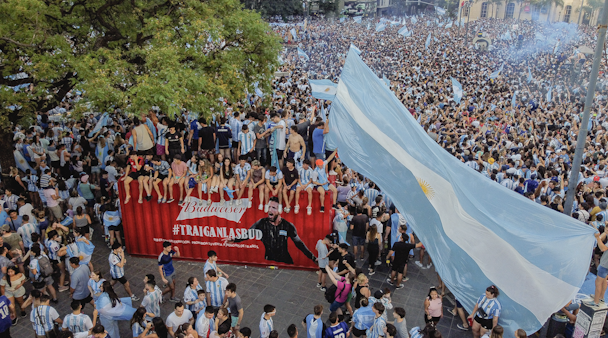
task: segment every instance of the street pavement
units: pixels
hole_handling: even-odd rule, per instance
[[[219,265],[230,276],[229,281],[237,284],[237,294],[241,297],[244,310],[244,317],[241,327],[249,327],[252,331],[252,337],[259,337],[259,322],[265,304],[276,305],[277,312],[274,318],[274,327],[279,333],[279,337],[287,338],[287,327],[294,322],[298,327],[300,337],[307,337],[301,323],[305,316],[313,311],[315,305],[320,304],[324,306],[323,320],[327,321],[329,313],[329,306],[322,291],[316,287],[318,275],[313,271],[262,268],[239,265],[227,265]],[[375,275],[370,276],[370,287],[373,291],[386,288],[392,289],[392,305],[405,308],[408,329],[417,326],[424,327],[424,310],[423,301],[430,287],[439,285],[434,269],[421,269],[410,260],[407,275],[410,279],[405,284],[404,288],[397,290],[385,281],[390,269],[384,265],[377,268]],[[157,261],[150,258],[132,257],[127,254],[126,276],[131,284],[131,289],[139,298],[143,298],[144,274],[154,273],[160,282]],[[202,285],[204,280],[203,269],[205,258],[201,258],[201,262],[183,261],[173,261],[177,274],[177,289],[176,296],[182,299],[188,277],[197,277]],[[444,299],[444,316],[437,326],[444,337],[450,338],[472,337],[471,331],[461,331],[456,326],[461,320],[448,312],[453,308],[453,299],[450,293]],[[96,246],[92,261],[95,268],[100,268],[105,278],[109,279],[108,255],[110,251],[103,241],[101,227],[96,223],[93,241]],[[27,317],[21,318],[17,324],[11,328],[11,336],[16,337],[28,337],[33,335],[32,325],[29,319],[30,309],[26,309]],[[66,314],[71,313],[70,306],[69,292],[58,293],[59,304],[53,305],[63,319]],[[132,332],[127,321],[119,322],[120,338],[132,337]],[[161,315],[164,320],[173,310],[174,303],[166,301],[161,304]],[[128,296],[119,282],[114,288],[120,298]],[[91,316],[93,311],[92,306],[88,305],[83,312]],[[390,310],[388,316],[389,321],[394,320]],[[32,285],[26,283],[28,294]],[[361,261],[357,261],[358,266],[364,265]],[[141,301],[134,302],[134,306],[139,305]]]

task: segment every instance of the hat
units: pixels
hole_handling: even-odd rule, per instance
[[[384,294],[382,290],[376,290],[374,294],[374,298],[379,299],[381,299],[382,298]]]
[[[594,182],[599,182],[600,181],[600,177],[598,176],[594,176],[593,179]]]
[[[83,175],[81,178],[81,182],[83,183],[86,183],[88,181],[89,177],[89,175],[85,175],[87,174]]]
[[[489,164],[494,164],[495,160],[493,158],[489,158],[488,161]]]
[[[325,162],[321,159],[317,159],[315,162],[316,166],[322,167],[324,163]]]
[[[5,224],[0,227],[0,231],[9,232],[10,232],[10,226],[7,224]]]
[[[252,166],[259,166],[260,164],[261,163],[257,160],[253,160],[252,162]]]

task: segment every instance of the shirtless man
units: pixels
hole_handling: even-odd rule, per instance
[[[284,158],[288,159],[290,158],[294,158],[294,155],[298,152],[300,152],[300,157],[306,153],[306,145],[303,138],[298,132],[298,128],[295,125],[291,127],[291,131],[289,139],[287,141],[286,150],[285,148]]]

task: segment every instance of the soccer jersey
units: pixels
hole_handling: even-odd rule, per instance
[[[345,322],[341,322],[337,324],[338,325],[328,327],[325,331],[325,334],[326,338],[345,338],[348,331],[348,326]]]
[[[184,302],[193,302],[199,299],[198,295],[198,291],[203,289],[201,285],[199,283],[194,290],[192,288],[188,286],[184,291]],[[194,313],[206,307],[206,301],[200,301],[200,302],[190,305],[186,305],[189,310]]]
[[[211,306],[217,307],[221,306],[224,302],[225,296],[225,292],[228,282],[224,277],[218,277],[216,281],[206,281],[205,285],[206,287],[206,291],[210,296]]]
[[[73,314],[69,314],[65,316],[62,327],[65,329],[67,329],[74,334],[84,332],[88,332],[93,326],[90,317],[83,313],[77,315]]]
[[[109,256],[110,272],[113,279],[119,279],[124,276],[125,272],[124,271],[124,266],[120,268],[117,264],[121,263],[121,257],[116,254],[112,252]]]
[[[245,163],[244,167],[239,164],[233,168],[236,175],[238,175],[239,179],[242,182],[246,180],[247,174],[251,169],[251,165],[249,163]]]

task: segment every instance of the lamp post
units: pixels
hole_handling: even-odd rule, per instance
[[[468,43],[468,30],[470,18],[470,10],[471,4],[472,2],[467,0],[466,2],[465,0],[465,6],[467,9],[467,23],[465,29],[465,45],[469,44]]]

